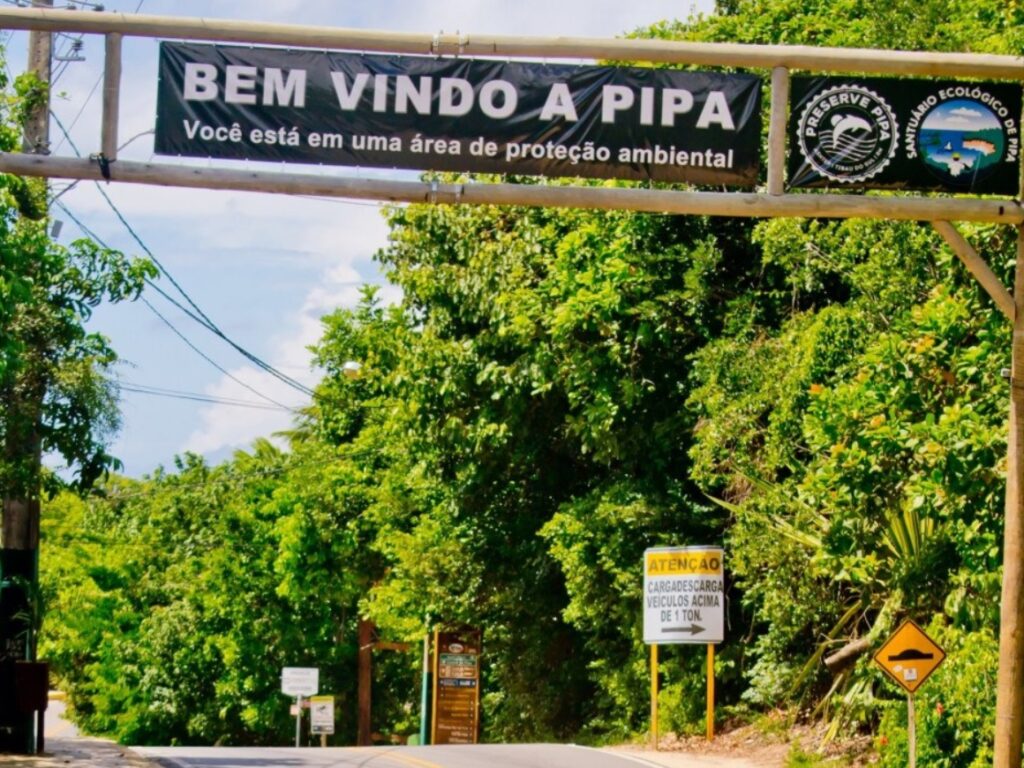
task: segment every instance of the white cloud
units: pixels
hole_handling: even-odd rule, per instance
[[[962,107],[958,107],[950,111],[949,115],[954,115],[963,118],[969,118],[982,117],[983,113],[977,110]]]
[[[324,273],[324,283],[312,290],[301,310],[289,323],[289,332],[276,339],[269,363],[310,388],[316,384],[319,374],[311,369],[308,347],[319,339],[322,332],[321,315],[338,307],[354,307],[359,299],[359,286],[345,279],[352,276],[347,268],[340,267]],[[208,454],[231,448],[245,447],[259,437],[290,428],[293,424],[293,416],[287,412],[258,410],[218,404],[203,407],[199,414],[200,424],[185,441],[180,450]],[[233,376],[276,401],[292,406],[302,406],[308,404],[308,399],[270,374],[253,366],[243,366],[230,371]],[[222,376],[206,389],[206,393],[215,397],[259,401],[250,390],[228,377]],[[391,287],[385,298],[390,301],[398,300],[397,291]]]

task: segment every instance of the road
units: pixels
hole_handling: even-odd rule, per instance
[[[61,739],[73,739],[79,735],[77,728],[69,721],[63,718],[66,707],[63,693],[51,691],[48,708],[45,713],[45,727],[44,732],[46,741],[56,738]]]
[[[340,748],[166,748],[136,747],[134,751],[169,768],[314,768],[330,766],[334,768],[640,768],[656,768],[657,764],[641,758],[570,745],[531,744],[527,745],[500,745]]]

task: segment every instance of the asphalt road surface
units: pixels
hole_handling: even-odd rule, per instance
[[[489,745],[341,748],[297,748],[135,747],[134,751],[169,768],[327,768],[472,768],[638,768],[644,766],[651,768],[656,764],[643,759],[570,745]]]

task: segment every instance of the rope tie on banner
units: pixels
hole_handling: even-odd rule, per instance
[[[436,179],[430,182],[430,188],[427,202],[432,205],[437,203],[437,197],[439,185]]]
[[[93,160],[97,162],[102,176],[107,182],[111,181],[110,163],[111,161],[102,153],[89,155],[90,160]]]
[[[438,31],[440,32],[434,34],[432,41],[430,50],[432,54],[436,55],[440,55],[441,39],[441,35],[443,34],[443,30]]]
[[[460,205],[464,189],[464,184],[459,184],[455,190],[455,199],[454,201],[456,205]]]
[[[457,55],[460,56],[464,55],[465,48],[469,41],[468,35],[464,35],[457,30],[456,29],[456,33],[458,37],[458,50]]]

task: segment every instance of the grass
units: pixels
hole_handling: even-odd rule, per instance
[[[786,768],[843,768],[851,764],[840,758],[828,758],[812,753],[805,752],[799,745],[794,745],[788,756],[785,764]]]

